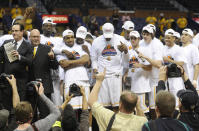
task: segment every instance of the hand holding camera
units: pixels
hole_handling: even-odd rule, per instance
[[[39,95],[42,95],[44,92],[43,84],[40,82],[38,82],[38,83],[34,85],[36,90]]]
[[[104,72],[99,72],[101,73],[96,74],[96,81],[101,82],[103,81],[106,74],[106,69],[105,67]]]
[[[82,86],[78,86],[80,87],[80,91],[83,97],[84,95],[85,97],[85,88]]]
[[[67,102],[67,103],[72,99],[73,95],[74,94],[69,95],[69,93],[68,93],[65,98],[65,99]]]
[[[11,86],[12,86],[12,88],[16,87],[16,80],[14,76],[15,75],[8,75],[10,76],[6,76],[6,78]]]

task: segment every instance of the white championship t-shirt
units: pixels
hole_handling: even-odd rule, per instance
[[[131,78],[131,91],[133,91],[135,93],[141,93],[150,92],[151,90],[149,82],[149,79],[150,71],[147,71],[141,68],[135,68],[133,65],[133,63],[140,63],[145,65],[149,65],[151,64],[147,61],[143,59],[140,59],[138,56],[138,55],[135,50],[131,49],[129,51],[129,71],[128,73]],[[139,47],[137,50],[141,53],[147,56],[148,56],[148,53],[146,48],[144,47]]]
[[[69,83],[81,80],[86,81],[90,80],[88,78],[88,76],[86,70],[87,69],[83,66],[77,66],[79,67],[75,67],[64,71],[65,72],[64,75],[65,82],[66,84]],[[62,46],[62,50],[65,49],[69,51],[70,52],[75,53],[73,54],[77,57],[75,58],[78,59],[82,57],[83,55],[87,55],[87,53],[82,50],[81,46],[80,46],[76,44],[75,43],[73,47],[69,47],[65,45],[66,46]],[[67,60],[68,60],[67,56],[64,54],[60,55],[57,55],[57,59],[58,61],[66,59]]]
[[[122,75],[123,70],[123,66],[122,63],[124,60],[128,61],[128,53],[126,54],[120,52],[118,48],[118,45],[121,45],[121,42],[124,43],[124,38],[118,35],[114,34],[113,38],[108,42],[105,39],[103,35],[102,35],[98,37],[94,40],[91,48],[91,52],[92,68],[98,70],[98,72],[103,72],[105,67],[106,69],[106,77],[114,76],[118,75]]]

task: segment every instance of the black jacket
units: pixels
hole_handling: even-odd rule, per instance
[[[182,122],[178,120],[168,117],[161,117],[155,120],[152,120],[148,122],[143,125],[142,131],[191,131],[191,128],[189,126]]]
[[[199,106],[196,107],[194,112],[181,112],[178,119],[179,120],[189,125],[193,130],[194,131],[199,131]],[[184,82],[185,86],[187,90],[191,90],[197,95],[198,95],[196,90],[192,84],[189,79],[188,80]],[[164,90],[166,89],[165,84],[165,82],[161,80],[161,81],[158,82],[158,86],[157,87],[158,91],[160,90]],[[199,99],[198,101],[198,106],[199,104]]]
[[[51,74],[51,69],[57,69],[59,64],[55,58],[52,61],[48,56],[49,51],[50,53],[51,48],[50,46],[39,44],[37,50],[35,57],[33,59],[32,64],[30,69],[31,73],[31,80],[42,79],[42,81],[44,88],[44,93],[51,93],[53,92],[53,88]],[[32,46],[32,54],[34,49]]]
[[[18,60],[14,62],[10,63],[8,59],[7,55],[4,48],[4,45],[9,42],[14,41],[12,40],[8,40],[4,42],[4,43],[0,48],[0,62],[1,60],[0,69],[0,73],[13,74],[17,80],[17,78],[29,79],[28,78],[28,67],[30,66],[32,62],[32,58],[31,45],[26,41],[24,39],[20,46],[17,50],[21,57],[20,60]]]

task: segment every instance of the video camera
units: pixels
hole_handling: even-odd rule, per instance
[[[0,88],[5,88],[10,87],[10,85],[7,79],[5,78],[8,77],[11,79],[11,75],[5,74],[7,73],[2,73],[0,76]]]
[[[70,85],[69,88],[69,95],[70,97],[73,93],[73,97],[80,96],[82,96],[80,89],[80,87],[76,84],[74,83]]]

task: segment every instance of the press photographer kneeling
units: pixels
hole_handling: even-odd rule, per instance
[[[182,77],[181,78],[183,79],[186,90],[183,89],[178,91],[177,93],[179,104],[179,111],[180,111],[177,117],[177,119],[187,124],[192,128],[193,128],[193,131],[195,131],[199,129],[199,98],[196,90],[189,79],[187,75],[182,67],[178,66],[179,70],[180,69]],[[167,66],[164,66],[160,68],[159,76],[159,80],[158,84],[157,91],[161,90],[165,90],[166,88],[165,83],[167,79],[167,74],[168,70]],[[175,82],[176,86],[178,86],[177,83],[176,84]]]

